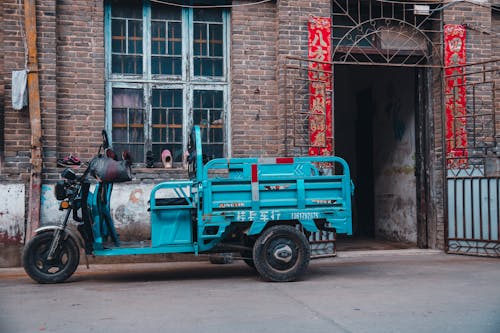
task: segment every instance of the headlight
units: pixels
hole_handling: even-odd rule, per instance
[[[66,197],[67,199],[67,194],[64,181],[58,181],[55,186],[55,195],[57,200],[64,200]]]
[[[64,178],[70,180],[75,180],[77,178],[75,172],[69,168],[66,168],[61,174],[62,178]]]

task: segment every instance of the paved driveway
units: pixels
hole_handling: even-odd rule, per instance
[[[335,258],[312,261],[308,273],[301,281],[290,283],[263,283],[253,270],[240,261],[227,265],[212,265],[205,262],[104,265],[95,265],[89,270],[82,266],[68,283],[56,285],[39,285],[33,282],[19,269],[0,269],[0,333],[27,332],[59,332],[63,333],[96,332],[116,333],[137,332],[201,332],[205,333],[246,332],[309,332],[313,333],[328,332],[453,332],[500,333],[500,259],[446,255],[435,251],[411,250],[394,251],[346,252]]]

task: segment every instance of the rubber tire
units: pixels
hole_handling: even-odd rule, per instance
[[[264,280],[274,282],[289,282],[294,281],[300,277],[307,269],[310,259],[311,253],[310,246],[304,234],[294,227],[286,225],[278,225],[270,227],[263,232],[257,240],[253,249],[253,256],[255,267]],[[275,267],[282,263],[273,263],[273,256],[272,254],[273,248],[276,252],[277,246],[288,245],[292,251],[291,265],[283,268]]]
[[[60,253],[66,254],[67,260],[62,269],[54,273],[46,273],[40,270],[36,265],[36,252],[42,246],[49,247],[53,237],[53,231],[49,232],[45,232],[37,235],[28,242],[23,251],[23,265],[26,272],[32,279],[41,284],[51,284],[64,282],[66,280],[74,273],[78,266],[80,257],[80,253],[79,248],[75,242],[70,236],[62,240],[60,247],[57,251]]]
[[[252,251],[243,251],[240,253],[243,258],[242,260],[250,267],[254,269],[255,269],[255,264],[253,259],[253,255]]]

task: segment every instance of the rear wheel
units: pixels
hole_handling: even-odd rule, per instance
[[[308,242],[303,233],[291,226],[285,225],[276,225],[264,231],[257,240],[253,249],[253,260],[256,268],[259,273],[265,280],[277,282],[285,282],[294,281],[304,273],[310,261],[310,247]]]
[[[52,241],[54,232],[45,232],[35,236],[25,247],[23,253],[23,263],[26,273],[35,281],[46,284],[63,282],[71,276],[77,268],[79,261],[79,249],[74,240],[70,237],[61,241],[55,252],[53,259],[48,260],[47,257]]]

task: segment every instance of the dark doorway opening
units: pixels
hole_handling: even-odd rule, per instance
[[[353,233],[355,238],[376,239],[403,244],[416,245],[418,236],[417,221],[417,158],[418,152],[417,143],[417,122],[421,119],[417,115],[417,81],[418,69],[406,67],[334,65],[334,113],[335,125],[334,132],[335,154],[346,159],[351,167],[352,178],[355,185],[355,193],[353,199]]]

